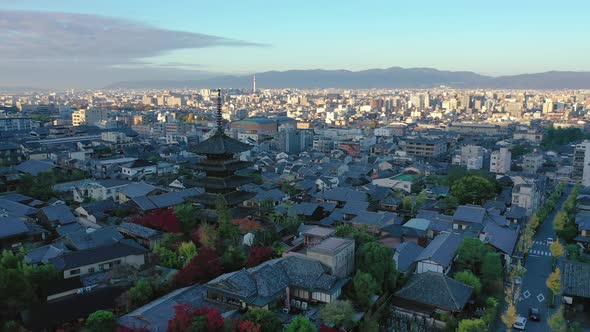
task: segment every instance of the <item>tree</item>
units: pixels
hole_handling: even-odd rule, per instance
[[[204,331],[211,332],[223,331],[224,325],[224,321],[220,312],[215,308],[204,307],[195,309],[188,304],[182,303],[174,306],[175,315],[168,323],[168,327],[167,331],[172,332],[197,331],[198,332]]]
[[[563,246],[559,241],[559,239],[556,239],[550,246],[550,250],[553,257],[556,258],[563,256],[564,252],[565,251]]]
[[[366,309],[370,307],[371,303],[371,299],[373,295],[379,292],[379,286],[373,277],[369,273],[365,273],[359,270],[356,273],[353,279],[353,283],[354,287],[356,304],[357,302],[361,308]]]
[[[495,191],[494,185],[487,179],[479,176],[467,176],[456,181],[451,188],[452,195],[456,197],[461,204],[471,203],[472,204],[482,204],[485,200],[493,198]]]
[[[359,251],[357,265],[359,270],[370,274],[376,281],[380,288],[380,292],[382,293],[395,288],[395,286],[397,279],[397,271],[392,256],[392,251],[388,248],[376,242],[370,242],[363,245]]]
[[[569,244],[566,246],[567,256],[568,256],[570,260],[578,260],[580,252],[580,247],[576,244]]]
[[[509,332],[512,328],[517,319],[516,309],[512,301],[512,299],[510,299],[509,303],[508,301],[508,306],[506,310],[502,315],[501,318],[507,329]]]
[[[178,254],[180,255],[180,258],[183,262],[183,266],[186,266],[192,259],[197,253],[197,249],[193,241],[188,241],[186,242],[182,242],[178,250]]]
[[[218,237],[218,233],[215,227],[211,225],[206,222],[202,222],[198,227],[193,234],[193,241],[198,243],[202,246],[209,247],[214,247],[217,241]]]
[[[130,300],[131,304],[134,308],[141,306],[149,302],[154,296],[155,292],[155,288],[151,281],[147,279],[140,279],[129,291]]]
[[[274,332],[281,331],[283,327],[282,322],[278,318],[274,312],[268,310],[262,309],[249,309],[246,313],[242,318],[253,322],[260,325],[261,329],[261,332]]]
[[[474,293],[478,296],[481,291],[481,283],[478,277],[471,272],[471,271],[467,270],[455,273],[454,278],[456,280],[465,284],[472,286],[474,290]]]
[[[103,310],[99,310],[89,315],[86,321],[83,331],[86,332],[110,332],[115,330],[116,324],[116,319],[114,314],[110,311]]]
[[[286,327],[285,332],[317,332],[317,330],[315,326],[305,317],[301,316],[298,316]]]
[[[242,248],[234,246],[230,246],[224,253],[221,257],[224,271],[228,272],[235,271],[242,268],[246,265],[246,256]]]
[[[161,230],[165,232],[172,233],[182,233],[182,227],[178,219],[174,213],[173,214],[173,209],[158,209],[151,211],[142,216],[137,216],[132,219],[132,222],[151,228]]]
[[[158,258],[158,261],[160,265],[173,269],[180,269],[183,265],[183,261],[180,256],[173,251],[165,247],[159,245],[155,245],[153,251],[154,255]]]
[[[272,247],[264,246],[260,246],[256,247],[251,247],[248,251],[247,266],[252,267],[256,266],[272,258],[274,254]]]
[[[563,313],[563,307],[560,306],[558,310],[557,310],[549,317],[548,318],[547,322],[552,331],[557,332],[565,332],[568,330],[565,319]]]
[[[354,325],[352,318],[355,312],[352,305],[349,301],[335,301],[325,305],[320,314],[321,318],[323,322],[330,323],[338,327],[342,327],[347,330],[351,329]]]
[[[379,332],[379,323],[374,319],[364,319],[361,323],[359,329],[359,331],[368,332]]]
[[[483,244],[478,238],[470,237],[465,237],[462,241],[460,245],[457,249],[457,254],[458,256],[457,261],[460,270],[469,270],[475,273],[479,273],[480,269],[480,265],[483,258],[487,249]]]
[[[197,211],[193,205],[189,203],[185,203],[174,207],[173,212],[180,222],[184,233],[189,234],[193,233],[197,225],[199,220]]]
[[[568,221],[568,214],[564,211],[559,211],[553,221],[553,227],[554,231],[558,232],[562,231],[565,227]]]
[[[198,282],[203,282],[208,281],[220,275],[223,271],[221,262],[215,250],[208,247],[204,247],[200,251],[184,268],[175,275],[175,281],[178,286],[188,286]]]
[[[216,212],[218,216],[218,230],[217,228],[219,238],[223,240],[235,241],[239,235],[239,231],[238,227],[231,222],[231,216],[230,211],[225,200],[222,195],[218,195],[216,201]]]
[[[484,289],[487,294],[492,294],[496,291],[501,291],[502,282],[502,278],[504,270],[502,264],[501,258],[499,254],[491,251],[489,251],[483,256],[483,260],[481,264],[481,280],[484,285]]]
[[[240,320],[238,323],[238,331],[241,332],[261,332],[261,328],[260,325],[248,320]]]
[[[464,319],[459,322],[458,332],[477,332],[489,330],[488,329],[486,322],[481,319]]]
[[[558,295],[561,291],[561,273],[559,268],[557,267],[549,276],[547,280],[546,281],[546,285],[551,291],[553,295]]]

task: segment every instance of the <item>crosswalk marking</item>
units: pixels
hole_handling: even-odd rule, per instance
[[[540,250],[533,249],[529,250],[529,253],[534,255],[545,256],[551,256],[551,252]]]

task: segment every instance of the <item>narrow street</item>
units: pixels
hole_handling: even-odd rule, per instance
[[[548,277],[552,270],[552,257],[547,240],[548,238],[557,239],[553,230],[553,221],[557,213],[561,208],[571,191],[571,187],[566,187],[564,193],[560,199],[554,211],[550,213],[546,220],[538,229],[533,239],[533,245],[529,251],[528,257],[525,264],[526,272],[522,279],[519,296],[516,302],[517,315],[518,314],[527,318],[526,331],[535,331],[544,332],[551,331],[547,323],[547,317],[553,313],[553,309],[549,307],[549,291],[545,284]],[[540,312],[540,321],[532,321],[528,319],[528,312],[531,307],[539,308]],[[507,331],[500,318],[496,326],[498,331]]]

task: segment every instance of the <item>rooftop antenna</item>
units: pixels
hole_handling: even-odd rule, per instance
[[[218,92],[217,99],[217,113],[216,111],[217,128],[218,132],[223,133],[222,111],[222,104],[221,93],[221,89],[217,89],[217,94]]]

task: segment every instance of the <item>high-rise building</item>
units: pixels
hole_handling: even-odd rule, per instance
[[[574,153],[573,166],[572,179],[577,181],[581,181],[583,186],[590,186],[590,141],[584,140],[581,144],[576,145]]]
[[[500,174],[504,174],[510,171],[511,165],[511,151],[506,148],[500,148],[500,150],[493,151],[490,158],[490,172]]]
[[[553,111],[554,107],[553,101],[551,100],[547,100],[543,105],[543,114],[547,114]]]
[[[79,126],[85,124],[90,125],[94,125],[108,119],[108,114],[107,110],[97,109],[81,109],[72,113],[72,122],[73,126]]]

